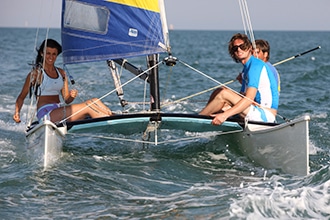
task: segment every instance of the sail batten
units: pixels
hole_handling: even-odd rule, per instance
[[[166,22],[164,26],[164,18],[160,11],[163,7],[159,5],[163,1],[153,0],[140,0],[136,1],[130,0],[63,0],[62,11],[62,32],[63,60],[64,64],[98,61],[146,55],[167,52],[168,48],[167,38],[168,32]]]

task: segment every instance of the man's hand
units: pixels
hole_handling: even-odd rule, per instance
[[[220,114],[214,114],[210,116],[215,118],[212,120],[212,124],[215,125],[220,125],[227,120],[227,117],[222,113],[218,113]]]

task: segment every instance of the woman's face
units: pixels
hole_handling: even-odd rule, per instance
[[[55,62],[58,55],[58,50],[55,48],[47,47],[46,50],[46,56],[44,56],[44,62],[48,65],[54,65]]]

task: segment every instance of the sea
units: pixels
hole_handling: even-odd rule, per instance
[[[267,40],[271,46],[270,62],[274,63],[286,61],[276,66],[281,76],[280,104],[278,114],[283,118],[292,119],[307,115],[311,116],[309,152],[310,174],[303,176],[290,175],[277,170],[267,170],[234,150],[235,146],[227,146],[221,143],[221,137],[213,137],[167,144],[159,146],[84,136],[67,136],[64,142],[63,155],[58,162],[48,169],[43,169],[41,165],[27,157],[25,134],[27,122],[27,114],[31,100],[27,97],[21,112],[22,122],[17,125],[12,119],[16,100],[36,55],[36,49],[45,38],[52,38],[61,42],[60,29],[8,28],[0,28],[0,219],[254,219],[330,219],[330,88],[330,31],[254,31],[254,38]],[[159,65],[161,102],[168,102],[180,99],[216,86],[218,82],[225,83],[235,78],[242,69],[242,65],[233,61],[228,54],[227,45],[232,35],[241,31],[198,31],[170,30],[171,54],[178,59],[175,66]],[[118,114],[124,111],[135,111],[141,108],[150,108],[138,102],[145,99],[149,102],[148,87],[143,80],[137,79],[123,87],[124,97],[130,104],[123,109],[120,105],[107,64],[103,62],[65,65],[67,72],[75,79],[75,84],[69,87],[79,90],[79,95],[75,102],[79,102],[93,97],[102,97],[105,104]],[[164,106],[163,112],[173,112],[198,113],[205,105],[211,90],[181,102]],[[139,68],[146,69],[145,57],[128,59]],[[136,76],[119,68],[122,84]],[[241,86],[236,81],[227,85],[236,91]],[[56,66],[63,68],[62,55],[57,58]],[[319,46],[322,48],[302,55],[302,53]],[[160,59],[166,58],[166,54],[161,54]]]

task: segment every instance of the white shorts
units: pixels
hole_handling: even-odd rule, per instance
[[[272,123],[276,122],[276,119],[274,115],[269,111],[265,109],[263,109],[257,106],[253,105],[251,105],[248,113],[245,118],[250,121],[255,121],[268,122]]]

